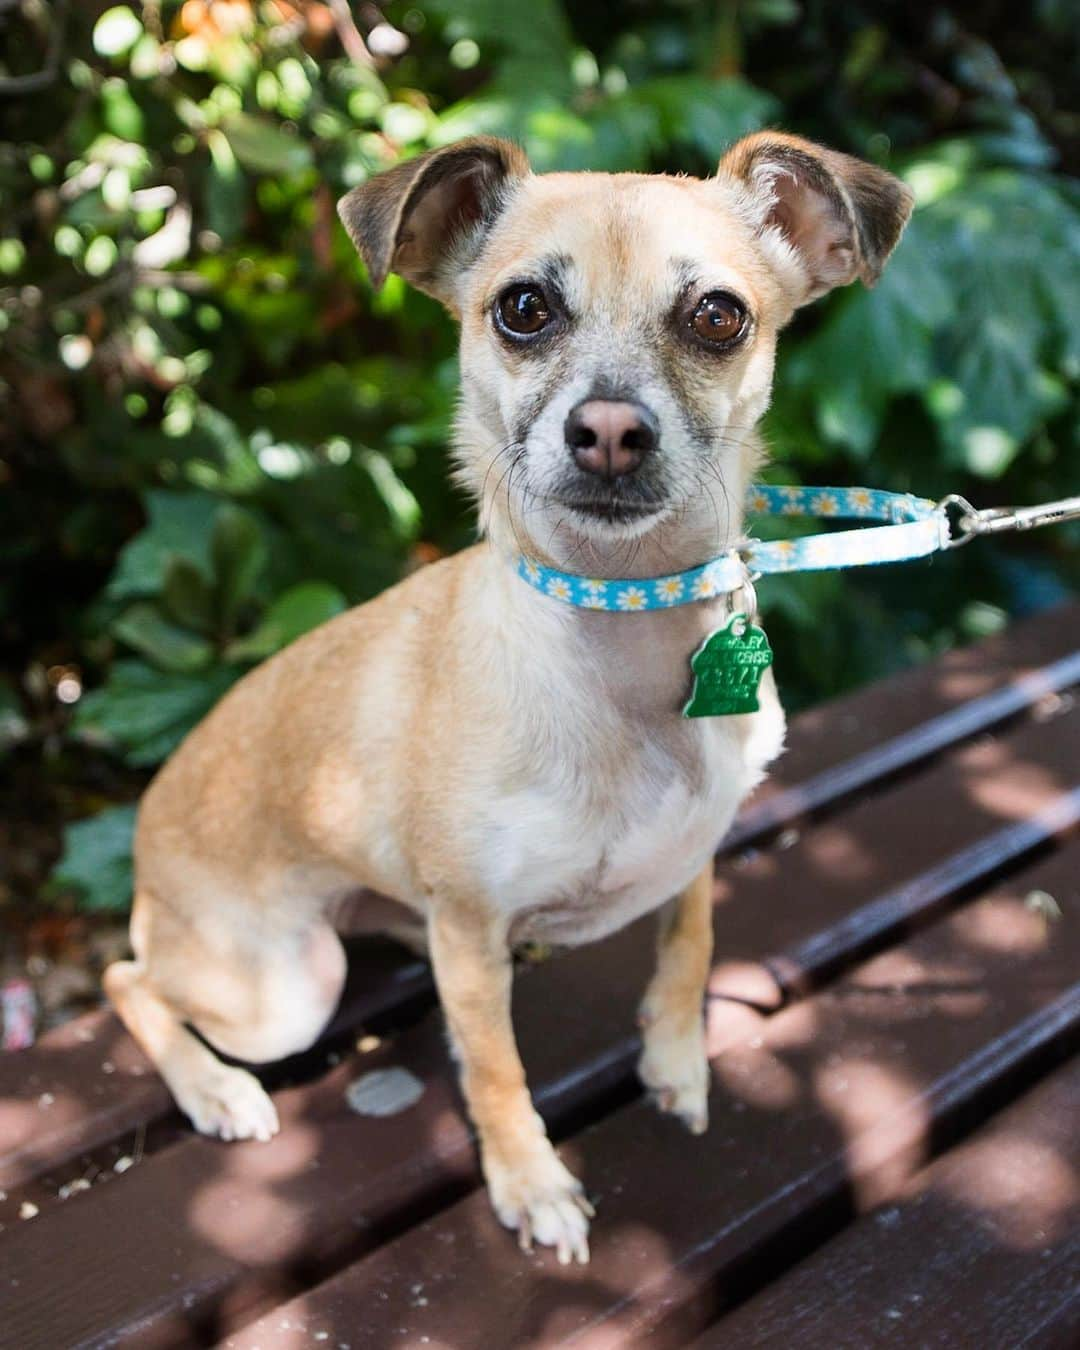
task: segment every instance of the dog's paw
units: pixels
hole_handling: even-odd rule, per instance
[[[228,1141],[251,1139],[266,1142],[279,1132],[279,1123],[276,1108],[263,1087],[252,1074],[242,1069],[221,1064],[177,1095],[177,1101],[198,1132]]]
[[[661,1111],[678,1116],[694,1134],[703,1134],[708,1126],[708,1100],[710,1073],[706,1053],[702,1018],[696,1017],[691,1024],[677,1024],[669,1017],[651,1015],[646,1007],[639,1016],[644,1047],[638,1063],[638,1075]]]
[[[563,1164],[546,1138],[542,1137],[523,1159],[510,1163],[489,1154],[485,1159],[484,1168],[492,1205],[501,1223],[517,1233],[522,1250],[530,1250],[534,1241],[555,1248],[560,1264],[569,1264],[573,1259],[584,1265],[589,1260],[588,1229],[594,1210],[584,1194],[583,1186]]]

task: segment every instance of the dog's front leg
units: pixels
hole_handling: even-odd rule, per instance
[[[710,968],[713,942],[712,905],[714,870],[711,858],[703,872],[661,911],[657,969],[649,985],[639,1013],[644,1046],[638,1067],[639,1076],[655,1097],[660,1109],[678,1115],[694,1134],[707,1130],[709,1073],[704,1040],[703,999]]]
[[[558,1158],[530,1098],[511,1023],[512,963],[504,929],[473,903],[464,908],[445,902],[436,904],[429,920],[430,951],[436,981],[460,1067],[464,1097],[478,1134],[483,1169],[493,1207],[502,1224],[517,1231],[522,1248],[528,1249],[533,1239],[556,1248],[560,1262],[588,1261],[588,1219],[593,1212],[581,1185]]]

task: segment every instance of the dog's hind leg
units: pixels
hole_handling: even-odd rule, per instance
[[[132,919],[132,937],[137,959],[115,963],[105,973],[105,990],[125,1025],[160,1071],[179,1105],[198,1131],[228,1139],[269,1139],[279,1129],[275,1106],[253,1073],[225,1063],[189,1029],[191,1025],[223,1054],[254,1063],[267,1063],[304,1050],[314,1042],[334,1011],[344,981],[346,961],[340,942],[331,929],[319,920],[284,944],[246,944],[242,954],[225,942],[223,950],[213,950],[187,929],[182,951],[174,963],[169,920],[155,903],[140,896]],[[151,927],[159,930],[148,942]]]
[[[112,964],[105,973],[105,989],[120,1018],[161,1074],[177,1103],[199,1132],[229,1140],[251,1138],[268,1141],[279,1130],[278,1118],[273,1102],[253,1074],[238,1067],[226,1065],[186,1027],[180,1015],[156,993],[139,961],[123,961]]]

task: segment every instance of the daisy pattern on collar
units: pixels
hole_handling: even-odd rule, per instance
[[[541,576],[540,567],[533,559],[526,557],[522,557],[521,562],[522,569],[528,580],[535,584],[540,581]]]
[[[646,593],[642,587],[634,585],[626,587],[617,594],[617,605],[620,610],[629,611],[645,609],[647,600]]]
[[[604,580],[592,579],[587,579],[581,582],[581,602],[584,607],[599,610],[604,610],[608,608],[607,587],[608,583]]]
[[[571,600],[571,589],[569,583],[564,579],[560,577],[554,577],[549,580],[547,587],[548,594],[554,598],[565,602]]]
[[[775,555],[782,569],[789,567],[793,564],[798,545],[798,541],[791,539],[786,539],[773,542],[771,546],[775,551]]]
[[[667,605],[675,604],[682,596],[684,591],[684,583],[681,577],[672,576],[661,579],[655,585],[655,593],[658,600]]]
[[[864,488],[850,489],[847,495],[847,503],[849,511],[856,515],[866,515],[871,513],[873,509],[873,501],[870,491]]]
[[[801,540],[801,565],[810,568],[819,568],[828,566],[830,560],[833,555],[832,539],[828,536],[821,536]]]
[[[705,599],[714,597],[717,592],[716,583],[709,570],[705,570],[695,581],[693,591],[695,598]]]

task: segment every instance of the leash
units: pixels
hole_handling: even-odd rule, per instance
[[[746,608],[709,637],[690,661],[696,683],[683,715],[693,717],[757,711],[757,684],[773,658],[764,632],[754,624],[756,605],[753,584],[761,576],[906,561],[966,545],[979,536],[1027,530],[1080,518],[1080,496],[1031,507],[978,509],[957,493],[938,501],[875,489],[755,485],[747,492],[746,508],[752,514],[882,522],[871,526],[774,541],[751,540],[698,566],[675,573],[643,579],[597,579],[559,571],[521,554],[515,564],[519,576],[535,589],[556,600],[583,609],[630,613],[667,609],[742,591],[746,597]]]
[[[525,555],[517,557],[516,572],[533,588],[561,602],[585,609],[637,612],[671,608],[738,591],[760,576],[907,561],[965,545],[980,535],[1034,528],[1080,518],[1080,496],[1032,507],[978,509],[956,493],[939,501],[875,489],[756,485],[749,490],[745,506],[750,513],[789,517],[886,522],[868,527],[773,541],[750,540],[703,564],[675,573],[643,579],[596,579],[556,570]]]

